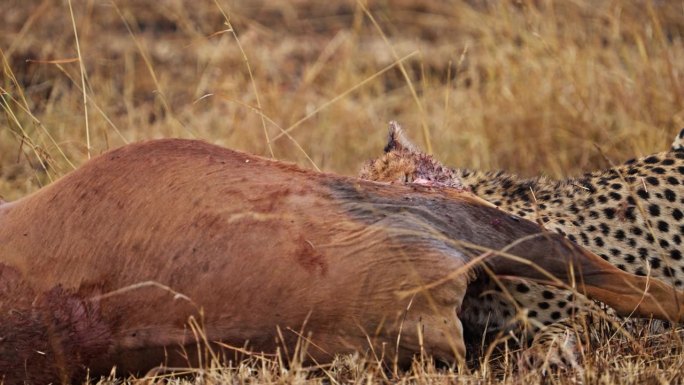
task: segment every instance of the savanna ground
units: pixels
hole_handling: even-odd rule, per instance
[[[201,138],[210,142],[331,172],[354,176],[364,160],[380,154],[388,120],[399,120],[414,140],[449,165],[485,169],[504,168],[525,175],[568,176],[667,148],[675,133],[684,125],[684,4],[680,1],[595,1],[397,0],[393,1],[315,0],[272,1],[178,0],[3,0],[0,12],[0,106],[0,198],[12,200],[34,191],[103,151],[137,140],[165,137]],[[656,333],[643,330],[624,336],[607,337],[581,354],[582,371],[546,375],[518,366],[518,352],[472,358],[469,369],[438,368],[418,360],[409,372],[395,372],[372,360],[345,357],[331,367],[303,368],[295,362],[288,366],[256,357],[242,363],[208,363],[190,383],[330,383],[393,382],[430,383],[683,383],[684,344],[675,331]]]

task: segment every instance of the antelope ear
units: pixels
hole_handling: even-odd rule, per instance
[[[384,149],[384,152],[387,153],[392,151],[396,151],[407,150],[411,152],[420,152],[418,148],[406,137],[402,128],[396,121],[390,121],[389,124],[388,140],[387,144]]]
[[[502,256],[498,256],[490,260],[489,264],[495,274],[530,279],[536,282],[559,287],[572,287],[591,298],[605,303],[624,316],[635,315],[658,318],[678,322],[684,321],[684,294],[673,287],[653,278],[634,275],[621,270],[601,258],[597,255],[582,248],[557,234],[541,233],[539,237],[522,242],[510,249],[510,254],[520,256],[532,263],[518,262]]]

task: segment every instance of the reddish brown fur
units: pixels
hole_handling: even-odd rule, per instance
[[[175,348],[193,344],[194,338],[187,328],[187,319],[203,310],[203,323],[208,339],[270,353],[283,344],[291,350],[298,336],[287,329],[310,331],[313,344],[307,353],[318,362],[331,360],[333,354],[369,349],[368,334],[375,350],[392,357],[402,319],[399,359],[405,363],[420,348],[418,330],[422,330],[426,352],[449,362],[464,354],[461,326],[455,310],[461,306],[469,275],[448,276],[477,255],[470,244],[499,249],[531,233],[540,235],[509,250],[569,282],[568,263],[584,275],[581,289],[622,311],[681,319],[673,292],[654,281],[650,293],[666,307],[661,311],[649,297],[639,305],[645,280],[619,271],[596,256],[529,222],[513,218],[466,192],[440,188],[392,186],[301,170],[294,166],[240,153],[196,141],[162,140],[127,146],[102,155],[57,182],[24,199],[0,207],[0,325],[4,347],[20,353],[0,356],[0,369],[7,377],[5,383],[67,381],[90,367],[94,373],[107,373],[114,364],[123,372],[141,372],[160,364],[188,365]],[[545,276],[525,265],[498,256],[487,261],[494,273],[544,280]],[[172,292],[152,285],[115,291],[147,281],[158,282],[192,299],[177,299]],[[443,280],[414,296],[400,297],[397,293]],[[33,354],[47,334],[46,355]],[[277,326],[283,331],[285,341],[278,341]],[[10,369],[25,366],[27,371]]]

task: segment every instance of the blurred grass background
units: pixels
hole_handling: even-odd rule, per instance
[[[359,2],[298,0],[288,1],[74,0],[71,5],[65,0],[4,0],[0,20],[0,49],[2,55],[0,141],[0,197],[16,199],[72,169],[94,155],[127,142],[160,137],[192,137],[270,157],[269,142],[275,157],[331,172],[355,175],[360,164],[381,151],[388,119],[399,120],[417,142],[450,165],[485,169],[504,168],[526,175],[546,174],[556,178],[607,165],[595,145],[599,145],[612,162],[665,149],[679,128],[684,127],[684,46],[684,4],[680,1],[515,1],[473,0],[467,1],[407,0]],[[280,133],[290,127],[291,138]]]
[[[363,161],[381,154],[388,120],[398,120],[414,140],[449,165],[485,169],[503,168],[528,176],[543,174],[556,177],[572,175],[668,148],[673,137],[684,124],[684,3],[680,1],[637,0],[520,0],[376,0],[285,1],[228,0],[3,0],[0,12],[0,197],[11,201],[37,189],[106,150],[133,141],[165,137],[194,138],[335,173],[355,175]],[[509,383],[681,383],[684,343],[669,334],[646,334],[630,339],[612,339],[583,357],[584,372],[550,378],[534,371],[513,372],[515,358],[503,358],[493,371],[487,361],[471,374],[435,371],[434,366],[418,366],[401,381],[419,383],[492,383],[503,379]],[[225,377],[204,377],[206,382],[285,383],[307,381],[311,373],[278,367],[261,368],[239,365]],[[313,380],[327,383],[389,381],[376,364],[333,368]]]

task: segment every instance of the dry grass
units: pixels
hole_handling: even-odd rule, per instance
[[[616,161],[665,149],[684,121],[684,5],[679,1],[513,1],[475,0],[455,2],[432,0],[368,1],[368,8],[351,0],[236,1],[38,0],[4,0],[0,20],[0,102],[4,118],[0,122],[0,197],[11,200],[35,190],[106,149],[141,139],[176,136],[201,138],[211,142],[336,173],[354,175],[360,164],[381,151],[387,120],[399,120],[419,143],[450,165],[478,168],[505,168],[527,175],[547,174],[555,178],[605,166],[609,160]],[[208,368],[196,383],[390,382],[541,383],[541,373],[516,369],[514,353],[455,372],[420,364],[396,378],[373,362],[354,359],[315,372],[256,359],[226,368]],[[683,345],[670,335],[646,333],[633,339],[610,338],[584,356],[585,373],[550,377],[546,381],[564,383],[682,383]]]

